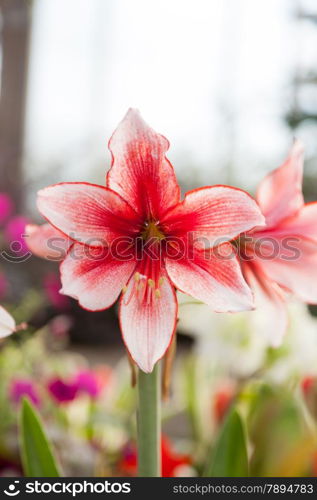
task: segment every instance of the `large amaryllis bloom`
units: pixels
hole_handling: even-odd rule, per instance
[[[290,292],[305,303],[317,303],[317,202],[304,204],[302,189],[303,165],[303,146],[297,139],[293,145],[286,161],[278,168],[266,176],[260,184],[257,192],[256,199],[266,219],[266,227],[249,231],[245,237],[240,238],[243,270],[248,282],[255,292],[255,305],[267,309],[268,330],[272,332],[272,344],[279,345],[287,326],[286,292]]]
[[[106,187],[85,183],[62,183],[45,188],[38,193],[38,208],[49,223],[74,242],[61,265],[62,292],[79,300],[81,306],[92,311],[101,310],[111,306],[124,290],[120,302],[120,321],[123,338],[131,357],[144,372],[151,372],[155,363],[164,355],[175,331],[177,312],[175,287],[206,303],[218,312],[247,310],[253,307],[252,294],[244,279],[229,242],[241,233],[263,223],[263,217],[255,201],[244,191],[224,186],[205,187],[187,193],[182,201],[173,168],[165,155],[169,145],[168,141],[149,127],[136,110],[130,110],[112,136],[109,145],[112,156],[112,165],[106,177]]]

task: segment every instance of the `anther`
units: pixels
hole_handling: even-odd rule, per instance
[[[152,288],[154,288],[155,283],[153,279],[149,278],[151,279],[148,279],[148,285]]]

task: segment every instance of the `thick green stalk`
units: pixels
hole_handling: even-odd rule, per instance
[[[139,370],[138,377],[138,413],[137,417],[138,431],[138,477],[161,477],[161,395],[160,370],[157,362],[153,372],[148,374]]]

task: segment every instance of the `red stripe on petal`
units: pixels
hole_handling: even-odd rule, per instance
[[[297,236],[317,242],[317,202],[312,202],[304,205],[295,215],[285,219],[275,227],[270,229],[267,231],[271,236],[276,235],[279,237],[284,236]],[[266,236],[266,232],[261,233],[256,232],[256,237]]]
[[[266,219],[267,227],[273,227],[285,218],[295,214],[302,206],[304,202],[302,191],[303,163],[304,151],[302,143],[298,140],[295,140],[288,157],[282,166],[276,169],[266,176],[260,184],[257,191],[257,200]]]
[[[168,212],[161,222],[163,230],[166,234],[176,237],[182,237],[187,234],[195,246],[202,246],[207,247],[216,245],[222,242],[231,240],[239,234],[252,228],[259,225],[264,224],[264,219],[257,204],[253,198],[245,192],[239,189],[226,186],[216,186],[200,188],[187,193],[183,202],[179,204]]]
[[[152,264],[150,265],[156,267],[155,275],[151,274],[146,275],[139,272],[130,279],[126,292],[122,297],[120,303],[120,323],[123,339],[128,350],[131,356],[141,370],[147,373],[151,372],[156,362],[163,357],[171,341],[176,328],[177,312],[177,303],[175,291],[164,271],[159,268],[159,264]],[[142,263],[138,269],[143,270]],[[153,281],[148,282],[149,279]]]
[[[52,225],[76,241],[93,246],[104,246],[111,243],[114,239],[124,236],[134,236],[140,229],[140,222],[134,210],[116,193],[107,188],[87,183],[62,183],[45,188],[39,191],[37,204],[40,212]]]
[[[167,257],[165,263],[167,273],[174,284],[179,290],[207,304],[216,312],[236,312],[253,309],[253,299],[252,294],[242,275],[241,269],[233,248],[231,244],[225,243],[217,248],[209,250],[208,252],[200,251],[196,251],[190,258],[171,259]]]
[[[256,259],[269,279],[275,282],[289,290],[302,301],[313,304],[317,304],[317,243],[311,240],[297,237],[286,239],[279,237],[274,234],[272,240],[274,239],[278,252],[278,256],[272,256],[272,250],[262,259],[259,255]],[[265,255],[263,251],[261,255]]]
[[[172,165],[166,158],[165,154],[169,147],[167,139],[157,133],[146,124],[137,110],[130,109],[113,134],[109,142],[109,148],[112,154],[112,165],[107,175],[107,186],[117,192],[132,205],[143,218],[154,219],[159,219],[165,211],[179,202],[180,198],[180,191]]]
[[[111,306],[117,299],[120,293],[128,281],[135,267],[135,260],[121,261],[111,255],[109,249],[88,247],[84,245],[74,244],[61,266],[62,293],[70,296],[78,300],[80,305],[86,309],[93,311],[102,310]]]

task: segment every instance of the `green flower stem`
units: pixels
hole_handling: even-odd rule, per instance
[[[137,417],[138,435],[138,477],[161,477],[161,395],[160,370],[157,362],[152,373],[145,373],[139,370],[138,377],[138,413]]]

